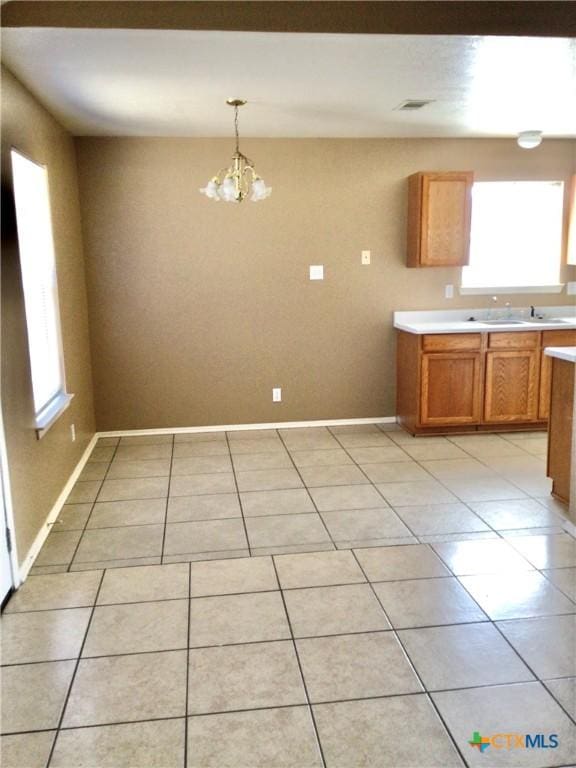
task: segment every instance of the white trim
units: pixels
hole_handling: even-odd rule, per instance
[[[536,286],[483,286],[479,287],[475,286],[460,286],[459,291],[460,295],[489,295],[496,294],[500,295],[505,294],[558,294],[563,291],[564,283],[544,286],[540,285]]]
[[[49,533],[61,510],[72,488],[76,482],[90,455],[97,441],[98,435],[94,434],[84,452],[57,499],[24,559],[19,569],[19,573],[20,583],[25,580]]]
[[[16,538],[12,499],[9,468],[8,461],[3,419],[3,412],[0,406],[0,469],[4,503],[4,512],[6,519],[6,525],[10,532],[11,547],[10,558],[13,587],[15,589],[19,586],[22,580],[18,562]]]
[[[96,437],[114,437],[162,434],[176,434],[229,431],[275,429],[283,429],[326,426],[342,426],[360,424],[383,423],[396,423],[397,419],[393,417],[383,417],[310,421],[262,423],[254,424],[241,424],[210,426],[129,430],[104,431],[96,433]]]

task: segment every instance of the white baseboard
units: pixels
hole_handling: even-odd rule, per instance
[[[183,427],[148,429],[106,431],[97,432],[97,437],[117,437],[137,435],[172,434],[230,431],[274,429],[284,429],[308,427],[335,426],[341,426],[376,423],[396,423],[396,416],[391,417],[382,417],[347,419],[318,420],[312,421],[282,422],[238,424],[226,425],[191,427]]]
[[[88,460],[98,438],[96,433],[91,439],[80,459],[50,511],[42,527],[19,568],[19,577],[21,584],[25,580],[48,535],[62,508],[71,490]]]

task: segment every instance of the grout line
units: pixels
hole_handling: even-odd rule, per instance
[[[326,768],[326,761],[313,708],[310,699],[309,693],[304,674],[293,630],[292,624],[285,600],[274,557],[272,557],[272,562],[278,584],[283,606],[289,629],[293,648],[298,666],[307,703],[317,742],[323,767]]]
[[[423,680],[411,659],[398,633],[393,627],[392,623],[373,585],[368,579],[363,567],[353,551],[352,552],[354,559],[368,582],[372,591],[386,618],[392,629],[393,634],[402,651],[407,662],[412,670],[428,700],[435,711],[437,716],[442,724],[457,753],[466,765],[467,763],[454,736],[448,727],[435,702],[430,695]]]
[[[53,755],[59,732],[62,726],[72,689],[73,688],[85,645],[94,615],[99,594],[102,586],[106,571],[104,570],[101,575],[100,581],[95,595],[94,600],[82,642],[79,651],[63,705],[60,714],[56,728],[57,732],[53,741],[45,768],[49,768]]]
[[[168,483],[165,507],[164,523],[163,528],[162,543],[160,553],[160,561],[162,562],[164,555],[164,551],[166,536],[168,515],[168,511],[170,496],[170,490],[172,478],[172,471],[174,456],[174,444],[175,438],[172,434],[170,461],[170,468],[168,478]]]
[[[185,717],[184,730],[184,753],[183,768],[187,768],[188,764],[188,725],[189,719],[188,715],[189,707],[189,688],[190,666],[190,650],[191,618],[191,592],[192,588],[191,565],[189,562],[188,569],[188,585],[187,636],[186,661]]]
[[[238,484],[235,465],[233,459],[230,444],[228,433],[225,431],[225,438],[229,453],[229,459],[232,469],[232,473],[236,490],[236,494],[240,509],[248,552],[248,556],[252,557],[252,549],[245,517],[244,510]]]

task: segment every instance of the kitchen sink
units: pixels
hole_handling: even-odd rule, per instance
[[[484,320],[476,321],[486,325],[523,325],[528,321],[517,320],[499,319],[497,320]]]

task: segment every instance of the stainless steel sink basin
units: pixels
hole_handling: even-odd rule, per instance
[[[523,325],[528,321],[517,320],[499,319],[497,320],[483,320],[477,321],[482,324],[487,325]]]

